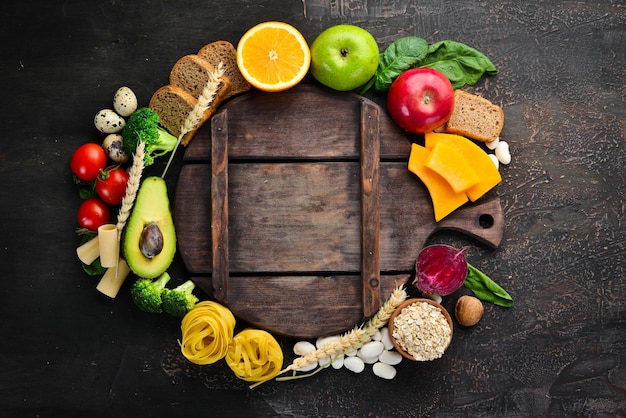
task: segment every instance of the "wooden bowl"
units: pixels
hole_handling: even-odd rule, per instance
[[[425,302],[440,309],[447,321],[450,327],[450,340],[444,349],[444,351],[447,349],[452,339],[453,325],[452,320],[447,310],[440,304],[430,299],[424,298],[412,298],[407,300],[396,308],[389,319],[388,326],[388,330],[390,338],[395,348],[401,355],[410,360],[415,361],[422,361],[420,360],[416,360],[411,354],[404,350],[396,340],[393,335],[395,324],[394,320],[401,312],[405,308],[415,303],[421,302]]]

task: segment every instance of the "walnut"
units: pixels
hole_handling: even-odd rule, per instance
[[[474,296],[464,295],[457,300],[455,307],[455,316],[460,325],[465,326],[472,326],[478,323],[482,317],[484,310],[482,302]]]

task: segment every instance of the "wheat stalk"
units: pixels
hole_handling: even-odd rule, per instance
[[[386,324],[396,307],[406,300],[407,294],[403,288],[399,287],[394,290],[389,298],[372,318],[362,327],[358,327],[343,335],[337,341],[328,344],[312,352],[298,358],[293,361],[291,365],[281,371],[281,374],[288,371],[301,369],[320,360],[328,358],[333,358],[350,351],[358,349],[371,340],[375,333]]]
[[[129,177],[126,188],[124,197],[123,197],[117,218],[117,222],[116,226],[117,232],[117,253],[120,254],[120,244],[122,231],[130,214],[132,208],[139,188],[144,167],[145,143],[140,140],[137,145],[133,158],[133,162],[129,172]],[[118,270],[118,263],[116,263],[115,277],[117,278]]]
[[[387,323],[394,310],[407,299],[407,294],[404,287],[397,287],[388,299],[378,311],[364,326],[355,328],[341,336],[338,340],[323,346],[312,352],[297,358],[288,366],[279,372],[277,377],[289,371],[296,371],[322,360],[332,359],[349,352],[358,349],[371,340],[375,333]]]
[[[208,71],[208,80],[197,100],[197,102],[181,125],[181,127],[177,142],[172,152],[161,177],[165,177],[166,173],[181,142],[183,137],[188,133],[194,130],[198,124],[202,121],[204,114],[210,107],[213,102],[221,83],[221,77],[224,75],[225,69],[224,63],[220,62],[217,67],[215,72]]]

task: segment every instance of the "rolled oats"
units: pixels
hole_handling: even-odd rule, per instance
[[[426,302],[416,302],[402,309],[399,314],[395,317],[393,325],[394,327],[392,335],[398,344],[417,361],[427,361],[440,358],[450,343],[452,335],[451,327],[441,309]]]

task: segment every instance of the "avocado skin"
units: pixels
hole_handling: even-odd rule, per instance
[[[176,250],[176,235],[165,181],[160,177],[152,176],[144,179],[140,187],[129,219],[124,234],[123,248],[126,261],[131,270],[139,277],[152,279],[159,276],[167,270],[173,260]],[[163,236],[163,249],[159,254],[151,258],[147,258],[142,254],[139,243],[144,227],[153,222],[157,224]]]

